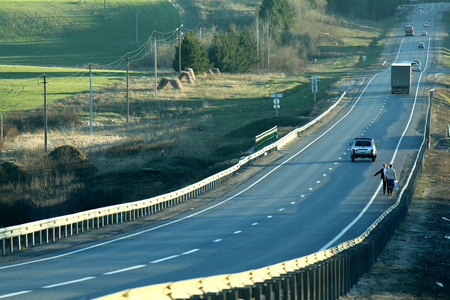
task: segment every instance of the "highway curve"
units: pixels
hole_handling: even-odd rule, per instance
[[[429,36],[404,37],[401,26],[396,30],[394,59],[377,70],[345,104],[335,118],[313,133],[307,132],[296,141],[282,150],[282,158],[268,165],[260,165],[261,171],[235,188],[205,205],[172,218],[121,235],[32,259],[0,264],[0,298],[23,299],[88,299],[135,287],[165,282],[248,270],[303,256],[327,248],[358,236],[396,199],[397,193],[392,196],[382,195],[380,178],[371,176],[381,168],[382,163],[393,163],[402,185],[423,140],[425,117],[428,103],[426,83],[423,76],[432,58],[431,54],[438,41],[433,35],[436,16],[443,8],[438,4],[426,4],[426,14],[413,13],[411,21],[420,32],[424,22],[430,22]],[[414,72],[411,94],[390,94],[390,63],[415,60],[421,60],[423,72]],[[358,159],[352,163],[350,159],[349,144],[354,137],[372,137],[378,144],[378,161]],[[425,42],[426,49],[416,48],[419,41]]]

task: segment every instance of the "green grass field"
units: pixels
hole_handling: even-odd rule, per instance
[[[47,85],[47,103],[49,104],[64,98],[73,96],[79,93],[89,92],[90,88],[89,69],[58,68],[25,66],[10,66],[0,65],[0,111],[6,112],[11,111],[15,111],[28,110],[43,106],[44,102],[44,74],[45,74]],[[98,88],[102,89],[109,84],[124,79],[126,75],[126,71],[118,71],[114,72],[103,70],[94,70],[92,84],[94,93]]]
[[[0,64],[11,65],[68,66],[72,67],[89,63],[107,64],[116,60],[126,53],[136,49],[139,45],[147,40],[153,31],[166,32],[172,31],[180,25],[180,17],[177,11],[169,1],[163,0],[54,0],[9,0],[0,2],[0,42],[2,49],[0,56]],[[138,16],[138,35],[139,43],[136,43],[136,12]]]

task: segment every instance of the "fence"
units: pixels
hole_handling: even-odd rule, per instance
[[[278,137],[278,135],[277,126],[276,126],[272,128],[255,137],[255,149],[257,150],[261,149],[261,147],[265,146],[275,141]]]

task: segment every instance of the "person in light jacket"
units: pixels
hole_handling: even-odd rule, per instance
[[[381,169],[373,175],[373,177],[379,175],[377,174],[381,174],[381,179],[383,183],[383,194],[386,194],[387,180],[387,175],[386,173],[388,168],[386,163],[383,163]]]
[[[386,172],[387,177],[388,191],[388,195],[392,195],[392,194],[394,187],[394,181],[397,180],[395,169],[393,168],[393,164],[390,164],[389,167]]]

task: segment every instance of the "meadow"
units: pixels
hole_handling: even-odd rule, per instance
[[[153,31],[166,32],[174,30],[181,23],[177,9],[167,0],[124,0],[118,1],[98,0],[11,0],[0,2],[0,42],[2,46],[2,51],[0,57],[0,64],[7,65],[26,65],[72,67],[81,66],[89,63],[100,64],[109,64],[128,52],[132,51],[146,41]],[[138,25],[136,30],[136,17]]]

